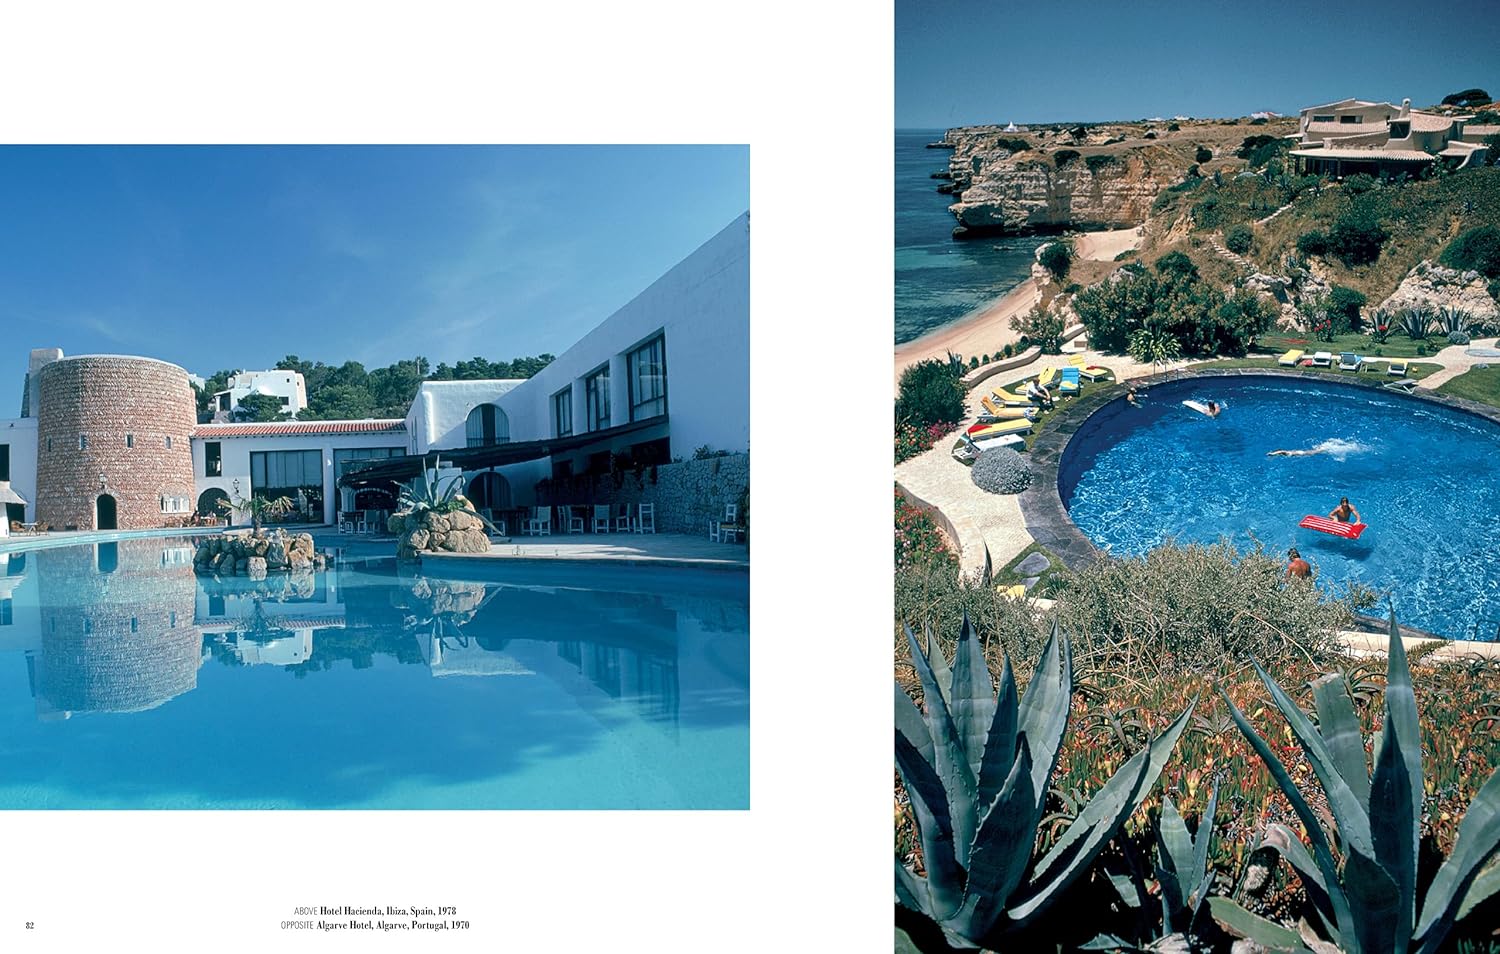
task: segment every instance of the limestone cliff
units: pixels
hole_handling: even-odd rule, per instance
[[[1008,137],[994,127],[951,129],[944,139],[954,145],[948,172],[956,202],[949,207],[957,219],[956,237],[1058,230],[1065,228],[1091,229],[1128,227],[1143,224],[1160,189],[1181,180],[1192,160],[1180,150],[1148,140],[1098,146],[1080,142],[1075,150],[1068,141]]]
[[[1378,306],[1395,314],[1412,307],[1425,307],[1435,309],[1451,308],[1467,313],[1471,319],[1485,326],[1491,326],[1500,321],[1500,307],[1489,292],[1485,278],[1476,271],[1462,272],[1424,260],[1410,271],[1393,294]]]

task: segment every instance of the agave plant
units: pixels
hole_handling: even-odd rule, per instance
[[[1442,307],[1437,314],[1437,321],[1441,334],[1469,334],[1474,319],[1468,312],[1452,307]]]
[[[1424,340],[1431,331],[1434,321],[1434,316],[1432,310],[1422,305],[1404,310],[1401,314],[1399,326],[1401,333],[1414,340]]]
[[[1331,943],[1348,954],[1398,951],[1431,954],[1440,948],[1456,920],[1500,889],[1500,866],[1481,871],[1500,849],[1500,769],[1480,789],[1461,823],[1454,852],[1445,861],[1422,897],[1418,897],[1417,862],[1424,787],[1420,727],[1407,656],[1392,612],[1383,729],[1376,735],[1372,775],[1354,706],[1341,674],[1326,675],[1312,683],[1318,727],[1257,663],[1257,671],[1303,749],[1325,794],[1342,860],[1341,866],[1317,815],[1297,789],[1287,769],[1225,693],[1232,716],[1296,812],[1311,842],[1311,851],[1284,825],[1268,825],[1266,843],[1279,850],[1295,869]],[[1215,918],[1234,931],[1271,946],[1288,944],[1288,930],[1242,909],[1227,897],[1210,900]]]
[[[421,475],[401,487],[398,504],[398,509],[419,515],[427,511],[442,513],[463,509],[469,509],[467,500],[458,493],[463,481],[462,474],[456,475],[447,481],[435,480],[432,475],[442,466],[439,457],[435,465],[429,469],[424,458]],[[498,532],[498,528],[484,515],[471,511],[490,531]]]
[[[912,805],[927,875],[921,878],[896,858],[895,889],[897,903],[936,922],[952,945],[971,948],[1014,940],[1036,926],[1040,917],[1090,865],[1146,797],[1191,715],[1192,704],[1169,728],[1120,767],[1040,860],[1032,856],[1069,714],[1072,680],[1071,651],[1056,625],[1023,698],[1019,699],[1009,660],[1004,661],[997,696],[982,651],[964,617],[951,670],[934,640],[926,654],[908,627],[906,633],[924,697],[925,715],[897,683],[895,758]]]

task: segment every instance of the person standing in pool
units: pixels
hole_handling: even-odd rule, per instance
[[[1290,580],[1291,578],[1306,579],[1310,577],[1312,566],[1301,557],[1299,552],[1295,547],[1289,549],[1288,554],[1290,562],[1284,578]]]
[[[1216,418],[1220,413],[1223,407],[1215,401],[1209,400],[1206,405],[1208,409],[1207,414],[1210,418]]]
[[[1131,405],[1138,408],[1142,406],[1139,397],[1137,390],[1132,384],[1128,390],[1126,398],[1127,402]]]
[[[1350,503],[1347,497],[1341,497],[1339,506],[1329,513],[1329,519],[1350,524],[1363,522],[1358,511]]]

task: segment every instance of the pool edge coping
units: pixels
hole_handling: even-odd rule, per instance
[[[1189,379],[1223,377],[1265,377],[1306,380],[1394,394],[1382,385],[1387,382],[1367,382],[1352,377],[1347,380],[1273,368],[1206,368],[1175,370],[1095,388],[1069,401],[1047,423],[1047,427],[1037,435],[1027,453],[1033,473],[1031,484],[1017,496],[1025,529],[1034,541],[1059,557],[1070,570],[1081,570],[1106,555],[1073,522],[1061,500],[1058,483],[1060,463],[1074,434],[1097,412],[1125,395],[1132,387],[1161,385]],[[1399,395],[1463,412],[1500,424],[1500,408],[1453,396],[1414,389]],[[1450,642],[1473,642],[1453,640],[1402,624],[1403,633]],[[1370,617],[1359,617],[1365,624],[1387,626],[1386,621]]]

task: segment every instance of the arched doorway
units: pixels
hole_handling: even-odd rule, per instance
[[[96,530],[112,530],[117,529],[117,505],[116,498],[109,494],[101,494],[96,500]]]
[[[502,476],[489,471],[477,475],[470,481],[466,495],[476,509],[502,510],[511,508],[511,489],[507,480]]]
[[[230,499],[228,495],[224,490],[217,488],[211,488],[206,490],[199,496],[197,504],[197,512],[200,516],[211,517],[221,517],[226,515],[227,510],[219,506],[221,502],[227,504]]]

